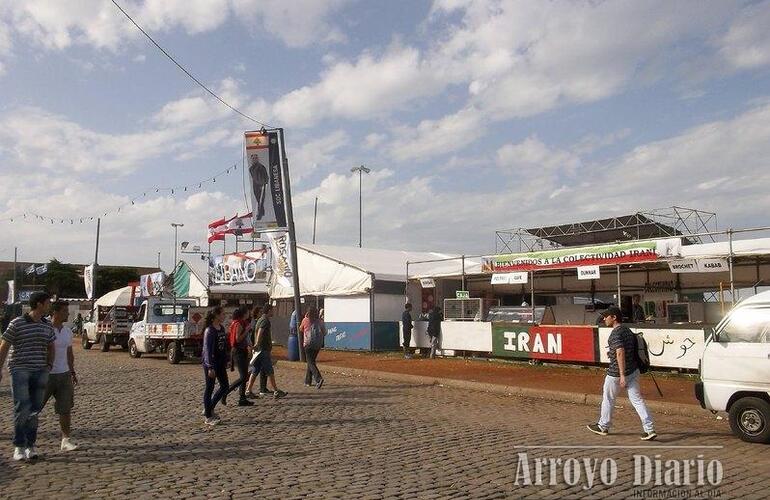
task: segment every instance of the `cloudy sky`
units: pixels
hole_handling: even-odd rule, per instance
[[[476,253],[493,251],[495,229],[569,222],[676,205],[718,212],[720,228],[768,224],[770,177],[770,1],[641,1],[389,0],[122,0],[121,5],[173,55],[230,103],[265,122],[285,128],[300,242],[311,239],[314,198],[319,197],[318,242],[354,246],[358,238],[358,182],[349,169],[362,163],[373,170],[364,180],[364,245],[370,247]],[[162,251],[164,266],[170,266],[173,243],[172,221],[185,223],[179,239],[203,243],[208,221],[246,211],[240,166],[242,133],[255,127],[209,97],[158,52],[108,0],[0,0],[0,259],[11,259],[16,245],[23,260],[91,261],[96,224],[78,220],[126,207],[103,219],[100,262],[151,266]],[[238,170],[187,192],[154,192],[155,187],[191,185],[235,164]],[[64,225],[20,218],[27,211],[68,220]]]

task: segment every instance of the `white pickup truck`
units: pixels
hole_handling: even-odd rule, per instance
[[[729,420],[732,432],[746,442],[770,443],[770,292],[763,292],[738,303],[717,326],[707,343],[699,364],[700,382],[696,384],[695,393],[702,407],[714,411],[725,411],[729,413]]]
[[[119,345],[125,350],[128,346],[128,342],[131,325],[135,319],[136,307],[114,305],[116,306],[97,306],[92,310],[88,320],[84,323],[81,341],[82,347],[87,350],[95,344],[99,344],[101,352],[107,352],[112,345]]]
[[[132,325],[128,343],[129,355],[134,358],[138,358],[144,353],[165,353],[170,363],[175,364],[179,363],[185,355],[190,356],[200,356],[202,349],[202,335],[195,322],[189,319],[191,310],[195,305],[195,301],[187,299],[171,299],[150,297],[142,304],[137,315],[137,321]]]

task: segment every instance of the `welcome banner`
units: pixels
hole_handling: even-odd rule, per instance
[[[586,266],[613,265],[656,261],[662,259],[675,258],[681,255],[681,240],[677,238],[651,241],[637,241],[625,243],[601,245],[586,247],[569,248],[525,253],[500,255],[483,258],[482,263],[482,271],[489,273],[502,273],[573,268]]]

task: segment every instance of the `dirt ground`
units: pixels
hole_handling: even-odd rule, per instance
[[[534,366],[527,363],[484,359],[441,358],[432,360],[423,358],[405,359],[399,353],[378,353],[337,351],[323,350],[318,359],[319,365],[327,364],[342,367],[435,377],[540,389],[581,393],[601,393],[605,369],[594,367],[562,366],[553,364]],[[664,396],[659,395],[649,374],[642,375],[642,391],[647,400],[697,405],[694,393],[694,385],[697,380],[697,375],[686,375],[655,371],[654,376]],[[274,355],[279,359],[286,359],[286,349],[277,346]]]

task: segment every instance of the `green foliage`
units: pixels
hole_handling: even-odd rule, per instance
[[[130,282],[134,282],[139,280],[139,276],[138,272],[135,268],[117,267],[102,267],[100,266],[97,271],[95,297],[97,298],[111,291],[125,286]]]
[[[48,292],[59,297],[84,297],[84,286],[82,278],[77,267],[70,264],[62,263],[56,259],[52,259],[48,264],[48,269],[45,275],[38,277],[38,283],[43,284]]]

